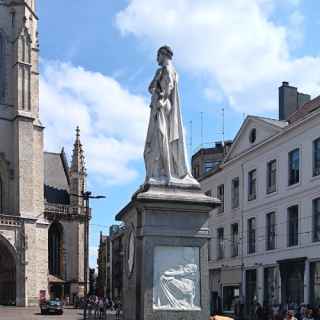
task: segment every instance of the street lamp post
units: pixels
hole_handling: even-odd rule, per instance
[[[90,199],[103,199],[106,197],[101,195],[95,196],[92,195],[92,192],[88,191],[82,193],[81,197],[84,199],[85,203],[86,210],[85,217],[85,226],[84,257],[84,284],[85,282],[84,293],[85,297],[87,296],[88,278],[88,270],[89,242],[89,221],[91,217],[90,214]]]
[[[107,197],[100,195],[96,196],[92,195],[92,192],[88,191],[84,192],[83,191],[81,195],[76,194],[72,194],[70,195],[75,196],[81,198],[85,201],[85,209],[86,207],[85,214],[84,227],[85,231],[84,240],[84,295],[85,299],[87,299],[88,289],[87,291],[88,283],[88,269],[89,241],[89,221],[91,217],[90,212],[90,199],[103,199]],[[84,319],[86,319],[86,306],[84,309]]]

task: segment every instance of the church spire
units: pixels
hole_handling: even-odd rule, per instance
[[[80,139],[80,130],[78,126],[77,125],[76,132],[76,138],[74,144],[72,159],[71,168],[70,167],[71,172],[74,172],[80,174],[86,174],[86,171],[84,157],[84,153],[82,147],[82,145]]]
[[[72,159],[71,165],[69,173],[70,183],[70,193],[74,196],[71,196],[70,199],[71,205],[76,206],[84,206],[83,198],[79,197],[81,195],[85,192],[86,186],[86,178],[87,174],[86,173],[84,153],[82,147],[80,139],[80,130],[77,125],[76,132],[76,138],[74,144]],[[75,197],[74,195],[79,195]]]

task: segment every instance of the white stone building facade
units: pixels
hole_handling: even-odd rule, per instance
[[[224,164],[217,170],[207,175],[200,181],[204,192],[219,197],[224,205],[211,213],[210,222],[211,236],[209,255],[211,305],[213,312],[220,311],[226,313],[233,312],[234,304],[238,297],[246,306],[249,313],[255,302],[266,303],[270,305],[281,304],[293,307],[301,303],[319,305],[320,301],[320,99],[316,98],[307,104],[303,113],[298,117],[296,112],[291,121],[287,122],[252,116],[247,117],[237,135],[230,150],[225,158]]]

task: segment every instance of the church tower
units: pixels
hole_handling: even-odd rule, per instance
[[[37,303],[41,291],[43,295],[47,290],[47,223],[43,220],[44,202],[43,191],[44,179],[43,156],[43,129],[39,117],[39,79],[38,62],[39,50],[37,24],[38,20],[35,8],[35,0],[0,0],[0,193],[0,213],[1,217],[0,232],[0,246],[6,247],[12,256],[12,282],[11,289],[16,298],[17,305],[31,305]],[[3,252],[0,247],[0,258],[7,259],[1,256]],[[0,276],[0,288],[3,287]]]
[[[39,82],[38,59],[39,50],[38,45],[37,23],[38,19],[35,12],[35,5],[34,0],[22,1],[5,0],[0,3],[0,71],[0,100],[0,115],[4,122],[0,129],[0,136],[9,137],[0,143],[1,152],[5,154],[7,160],[10,164],[10,182],[12,190],[4,199],[3,204],[4,211],[12,214],[29,217],[37,217],[43,210],[43,128],[39,119]]]

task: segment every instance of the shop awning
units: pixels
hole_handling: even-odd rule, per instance
[[[49,283],[62,284],[64,283],[64,280],[58,277],[53,275],[49,275],[48,277],[48,281]]]

